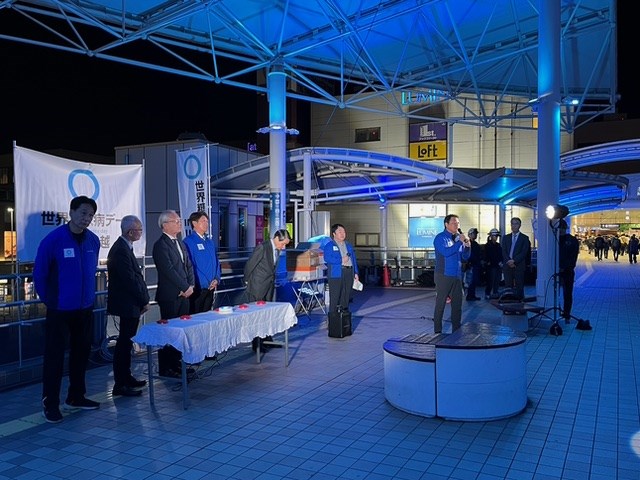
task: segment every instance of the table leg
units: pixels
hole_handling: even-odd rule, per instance
[[[187,374],[187,364],[182,359],[181,364],[181,379],[182,383],[183,403],[183,407],[186,411],[189,405],[188,389]]]
[[[149,397],[150,405],[154,405],[154,390],[153,373],[152,350],[151,345],[146,347],[147,352],[148,374],[149,393]]]
[[[284,345],[285,361],[285,367],[288,367],[289,363],[288,348],[288,329],[286,329],[284,333],[285,339]]]

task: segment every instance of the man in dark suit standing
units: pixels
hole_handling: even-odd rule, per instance
[[[251,256],[245,265],[244,272],[244,281],[246,285],[246,297],[248,302],[252,302],[261,300],[266,301],[274,301],[275,278],[277,263],[281,252],[291,240],[289,233],[286,229],[279,229],[274,234],[272,239],[256,246]],[[252,347],[255,352],[258,348],[265,350],[261,340],[257,337],[253,340]],[[271,341],[271,337],[267,337],[264,341]]]
[[[510,222],[512,233],[505,235],[502,243],[502,247],[505,287],[513,289],[516,296],[520,299],[524,299],[524,286],[527,261],[529,257],[531,246],[528,236],[520,232],[521,223],[521,219],[517,217],[513,217]]]
[[[146,380],[136,380],[131,373],[131,357],[132,343],[131,338],[136,334],[141,315],[149,309],[149,294],[140,266],[133,251],[133,243],[140,240],[143,231],[140,219],[133,215],[127,215],[121,219],[121,235],[114,243],[109,251],[107,259],[108,283],[107,314],[119,316],[119,333],[114,352],[113,359],[114,384],[112,392],[112,396],[139,396],[143,392],[139,389],[146,385]]]
[[[160,214],[158,223],[163,233],[154,244],[152,253],[158,276],[156,294],[155,298],[159,306],[162,319],[176,318],[189,313],[189,297],[193,294],[195,282],[193,267],[183,242],[177,237],[181,230],[181,219],[174,210],[165,210]],[[164,346],[158,353],[159,372],[160,376],[181,377],[181,355],[173,346]]]

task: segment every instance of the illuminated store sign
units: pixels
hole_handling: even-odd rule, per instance
[[[413,124],[409,125],[409,158],[422,161],[447,160],[447,139],[448,127],[446,122],[432,122],[430,123]]]
[[[401,103],[404,105],[415,104],[434,103],[448,99],[448,95],[446,91],[434,89],[427,89],[429,90],[417,91],[401,91]]]

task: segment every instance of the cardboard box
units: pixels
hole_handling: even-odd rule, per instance
[[[318,248],[313,248],[306,250],[290,249],[286,250],[287,264],[287,271],[315,271],[317,267],[324,264],[323,251]]]

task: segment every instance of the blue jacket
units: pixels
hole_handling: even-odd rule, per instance
[[[445,229],[444,231],[439,233],[434,239],[434,245],[436,257],[435,273],[439,273],[452,277],[462,277],[461,262],[469,259],[471,251],[470,247],[463,247],[463,243],[458,239],[457,235],[451,233]]]
[[[323,247],[325,265],[327,265],[327,278],[342,278],[342,257],[338,245],[334,240],[330,240]],[[354,270],[354,274],[358,274],[358,267],[355,252],[352,246],[349,242],[345,241],[346,248],[349,255],[350,255]]]
[[[67,224],[64,224],[49,233],[40,243],[35,260],[33,278],[36,292],[47,308],[66,311],[93,308],[95,299],[96,283],[96,274],[100,248],[100,241],[97,235],[88,230],[84,231],[79,243]]]
[[[183,241],[186,247],[194,269],[195,274],[196,286],[201,289],[207,289],[213,280],[221,281],[221,267],[218,259],[214,242],[209,238],[203,239],[195,232],[191,232]]]

